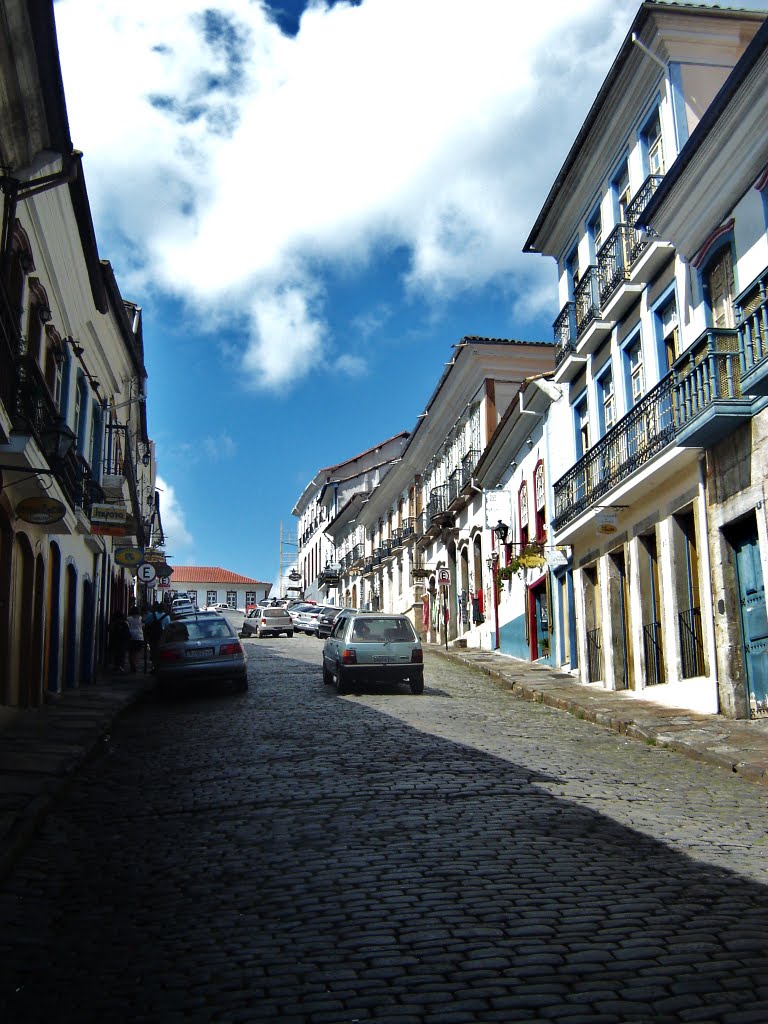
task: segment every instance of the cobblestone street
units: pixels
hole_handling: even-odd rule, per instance
[[[768,1017],[768,794],[765,787],[513,696],[480,673],[430,653],[424,696],[412,696],[405,686],[341,698],[321,681],[319,641],[299,637],[249,642],[249,694],[164,700],[152,695],[120,718],[104,753],[86,765],[0,891],[0,1016],[7,1022],[228,1022],[442,1024],[554,1020],[577,1024],[684,1021],[764,1024]]]

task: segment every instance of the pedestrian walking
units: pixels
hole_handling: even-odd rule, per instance
[[[157,657],[157,650],[163,630],[170,622],[170,618],[163,608],[161,602],[155,602],[152,608],[148,613],[144,620],[144,636],[152,657],[153,667],[156,663]]]
[[[135,602],[130,608],[127,621],[129,626],[131,638],[128,650],[129,662],[129,669],[131,673],[135,673],[137,669],[136,661],[137,655],[143,648],[145,644],[142,616]]]
[[[129,650],[131,639],[130,628],[125,613],[121,610],[115,610],[112,615],[109,626],[109,646],[111,662],[113,670],[121,673],[125,672],[124,663],[126,654]]]

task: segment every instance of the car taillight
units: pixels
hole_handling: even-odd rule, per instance
[[[342,653],[342,664],[348,664],[357,663],[357,655],[355,649],[345,649]]]
[[[180,650],[171,648],[161,648],[158,653],[158,661],[170,661],[183,660],[183,654]]]
[[[262,625],[267,625],[267,619],[264,617],[262,617],[260,623]]]
[[[220,655],[233,655],[242,654],[243,652],[242,646],[238,643],[230,643],[226,644],[222,644],[220,648]]]
[[[423,664],[423,650],[420,648],[417,649],[413,649],[411,655],[411,663],[418,664]]]

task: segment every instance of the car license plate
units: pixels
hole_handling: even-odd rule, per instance
[[[386,664],[390,664],[394,662],[394,658],[387,656],[374,656],[373,660],[375,663]]]
[[[199,659],[213,656],[213,648],[202,648],[198,649],[188,649],[186,652],[186,658]]]

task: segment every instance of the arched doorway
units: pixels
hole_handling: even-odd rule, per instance
[[[473,540],[472,551],[472,570],[475,583],[472,606],[472,625],[481,625],[485,620],[485,597],[483,587],[483,564],[480,534],[476,534]]]
[[[59,688],[60,658],[60,594],[61,572],[61,555],[58,545],[52,541],[50,545],[45,647],[45,687],[51,692],[57,692]]]
[[[458,590],[458,611],[460,623],[459,627],[462,632],[467,632],[472,624],[470,615],[471,609],[468,549],[466,545],[460,549],[458,571],[459,579],[457,584]]]
[[[74,566],[70,564],[66,567],[65,576],[64,622],[63,637],[63,679],[64,687],[71,688],[76,685],[77,637],[77,574]]]
[[[82,597],[80,651],[80,684],[93,683],[94,615],[95,607],[94,603],[93,586],[91,580],[87,578],[83,580]]]
[[[42,704],[43,694],[45,610],[45,564],[42,554],[38,554],[35,560],[33,607],[33,615],[31,632],[32,638],[31,657],[30,692],[30,704],[37,705]]]
[[[23,706],[31,705],[34,688],[34,672],[33,631],[30,627],[34,620],[34,597],[35,563],[31,545],[25,533],[18,532],[15,539],[16,558],[15,556],[13,593],[15,597],[14,640],[13,646],[18,653],[16,678],[11,680],[11,702]]]
[[[13,554],[13,532],[5,512],[0,507],[0,703],[11,704],[11,694],[10,681],[11,677],[12,631],[11,614],[12,606]]]
[[[449,617],[447,626],[449,640],[455,640],[459,633],[458,612],[458,584],[457,561],[457,551],[455,541],[451,540],[447,546],[448,567],[450,571],[450,585],[447,596],[447,604]]]

